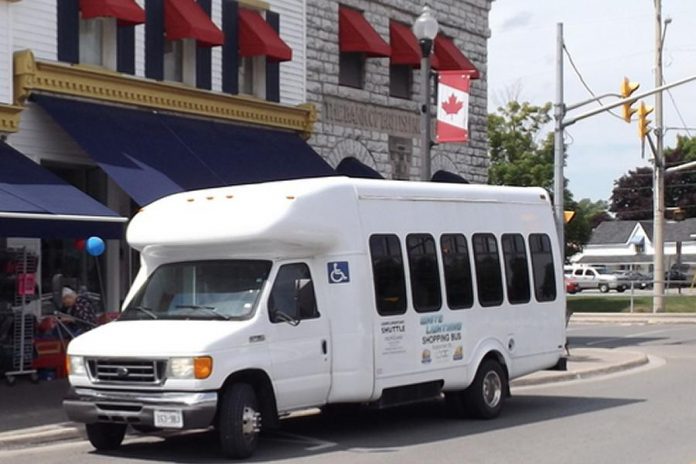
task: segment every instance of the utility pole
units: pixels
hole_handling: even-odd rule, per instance
[[[655,94],[655,135],[656,141],[655,145],[653,177],[654,203],[653,239],[654,255],[654,274],[655,281],[654,286],[653,313],[664,311],[664,281],[665,277],[664,254],[664,174],[663,145],[664,141],[663,124],[663,95],[660,91]],[[662,64],[662,51],[663,45],[661,0],[654,0],[655,12],[655,87],[659,88],[663,85]]]
[[[565,112],[563,80],[563,23],[557,23],[556,72],[556,100],[554,106],[554,116],[555,120],[554,139],[554,213],[556,220],[557,233],[559,238],[561,259],[565,260],[564,216],[564,176],[563,172],[564,160],[564,127],[563,120],[565,116]]]

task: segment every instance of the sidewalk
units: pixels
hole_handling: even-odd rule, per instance
[[[4,385],[0,386],[0,450],[45,444],[58,441],[80,439],[84,438],[83,426],[66,421],[61,405],[61,400],[68,387],[66,379],[40,383],[35,385],[26,380],[19,379],[14,388]],[[514,380],[511,384],[512,388],[524,386],[538,385],[592,377],[634,368],[649,363],[646,354],[628,351],[593,348],[571,348],[571,355],[569,359],[567,371],[542,371]]]
[[[672,324],[676,323],[683,324],[696,324],[696,313],[601,313],[573,313],[570,322],[572,324],[616,323],[637,324],[635,323],[646,324]]]

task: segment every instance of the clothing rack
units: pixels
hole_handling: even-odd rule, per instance
[[[2,255],[5,267],[2,271],[13,274],[15,287],[12,309],[14,318],[13,341],[13,355],[12,370],[5,372],[6,381],[11,385],[16,381],[16,377],[20,375],[30,375],[32,381],[38,380],[37,371],[32,367],[33,361],[34,316],[26,311],[28,303],[37,298],[35,291],[35,280],[38,267],[38,256],[27,251],[26,246],[18,249],[8,249],[3,251]]]

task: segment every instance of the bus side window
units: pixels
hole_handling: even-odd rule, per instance
[[[404,314],[407,308],[406,297],[405,277],[400,240],[397,235],[372,235],[369,240],[370,252],[373,272],[376,306],[379,315],[386,316]]]
[[[497,241],[494,235],[489,233],[474,234],[472,240],[474,253],[479,303],[483,307],[497,306],[502,304],[503,300],[503,294],[502,279]]]
[[[529,243],[532,265],[536,300],[541,302],[548,301],[554,301],[556,298],[556,287],[555,272],[550,237],[546,234],[530,234],[529,239]]]
[[[464,235],[460,234],[443,234],[441,237],[441,250],[444,273],[446,294],[448,307],[452,310],[470,308],[473,304],[473,290],[471,269],[467,241]]]
[[[512,304],[521,304],[530,302],[530,293],[529,272],[524,237],[520,234],[503,234],[501,240],[505,265],[507,291],[508,301]]]
[[[287,322],[287,315],[292,320],[298,321],[306,319],[311,319],[320,317],[317,307],[313,284],[308,266],[303,263],[294,263],[281,266],[274,282],[268,301],[269,319],[274,323]]]
[[[434,238],[428,234],[409,234],[406,239],[410,276],[412,299],[414,308],[418,313],[438,311],[441,307],[442,299],[436,249]]]

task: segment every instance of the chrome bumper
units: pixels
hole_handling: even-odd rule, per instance
[[[159,410],[181,410],[183,417],[183,429],[206,428],[212,424],[216,414],[218,397],[217,392],[135,392],[91,389],[87,388],[72,388],[63,401],[63,406],[70,420],[83,423],[109,422],[154,427],[154,411]]]

